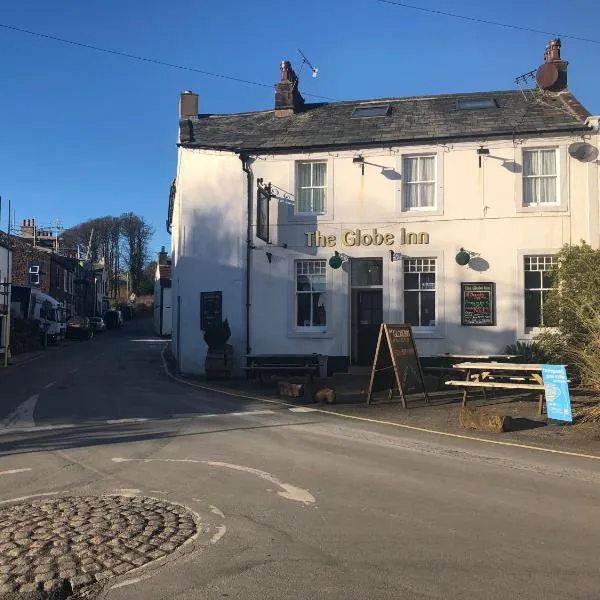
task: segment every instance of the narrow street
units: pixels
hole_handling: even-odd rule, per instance
[[[395,429],[374,423],[360,423],[329,415],[206,392],[176,382],[165,374],[161,357],[165,342],[153,337],[147,320],[96,336],[91,342],[71,342],[0,374],[0,544],[42,505],[47,524],[30,530],[32,536],[62,536],[71,563],[60,568],[82,587],[98,580],[93,595],[110,600],[331,598],[336,599],[532,599],[597,598],[600,581],[597,552],[600,541],[600,461]],[[28,552],[31,539],[0,553],[3,592],[10,591],[14,577],[45,574]],[[95,526],[109,514],[115,540],[121,531],[129,534],[128,554]],[[134,527],[156,522],[156,535],[172,540],[160,545]]]

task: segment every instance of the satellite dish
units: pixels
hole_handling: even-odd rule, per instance
[[[576,142],[569,145],[568,150],[569,155],[575,159],[582,162],[590,162],[596,159],[598,155],[598,151],[596,147],[586,142]]]
[[[557,82],[559,77],[559,73],[557,68],[554,64],[550,63],[545,63],[539,67],[536,74],[536,81],[538,85],[541,89],[548,90],[552,88]]]

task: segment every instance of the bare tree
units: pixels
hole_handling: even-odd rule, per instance
[[[120,216],[121,224],[122,243],[124,258],[124,262],[130,274],[132,291],[139,293],[144,285],[144,268],[148,261],[149,257],[149,244],[154,232],[153,227],[147,223],[143,218],[133,213],[125,213]]]

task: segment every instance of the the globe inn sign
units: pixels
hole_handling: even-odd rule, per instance
[[[339,240],[337,235],[323,233],[318,230],[314,231],[304,232],[307,247],[335,247],[339,242],[343,246],[349,247],[362,246],[391,246],[395,244],[404,245],[412,245],[429,244],[429,234],[425,232],[406,232],[406,228],[402,227],[398,236],[392,233],[381,233],[375,228],[368,230],[355,229],[343,230]]]

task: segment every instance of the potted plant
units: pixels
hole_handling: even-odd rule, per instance
[[[215,323],[207,327],[203,337],[208,347],[208,351],[205,360],[205,375],[210,378],[227,377],[231,376],[233,359],[233,346],[227,343],[231,335],[230,327],[227,318],[224,321]]]

